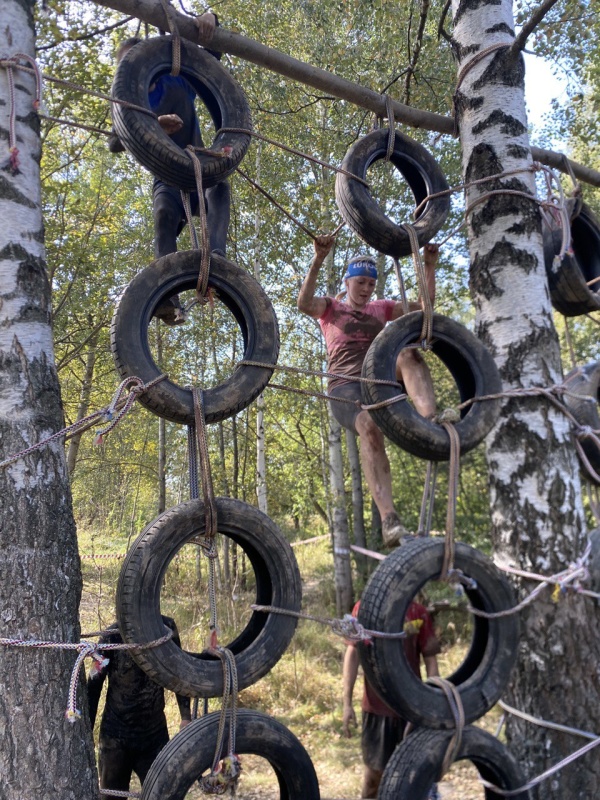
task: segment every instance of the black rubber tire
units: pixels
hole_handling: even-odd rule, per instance
[[[578,316],[600,309],[600,281],[588,287],[587,282],[600,277],[600,222],[588,206],[583,202],[580,212],[571,219],[571,231],[573,255],[566,255],[558,265],[554,266],[554,258],[560,251],[562,238],[560,230],[544,228],[544,257],[552,305],[558,311],[567,317]]]
[[[279,782],[281,800],[319,800],[320,796],[318,781],[313,764],[305,748],[292,732],[275,719],[255,710],[240,709],[237,716],[236,737],[236,755],[253,754],[264,758],[271,764]],[[172,739],[157,756],[146,777],[141,796],[142,800],[184,800],[189,789],[212,765],[216,746],[220,713],[212,713],[194,721]],[[229,719],[225,729],[225,745],[228,741]]]
[[[130,643],[149,642],[165,635],[160,611],[160,595],[163,578],[170,562],[184,545],[205,532],[204,503],[199,500],[191,500],[164,512],[144,529],[127,555],[119,577],[116,602],[119,627],[124,640]],[[230,498],[216,498],[218,531],[238,544],[245,551],[254,571],[256,582],[256,603],[299,612],[301,604],[301,580],[296,560],[292,549],[272,520],[253,506]],[[156,648],[131,652],[133,658],[153,680],[174,692],[188,696],[221,697],[223,690],[222,664],[219,659],[206,653],[190,653],[179,647],[171,640]],[[298,619],[287,615],[254,611],[243,631],[230,643],[223,642],[235,655],[240,690],[255,683],[273,667],[284,653],[294,634]]]
[[[337,205],[344,220],[349,226],[364,242],[378,251],[397,258],[412,254],[411,244],[405,229],[386,216],[365,184],[338,171],[336,175],[335,190]],[[422,145],[396,130],[394,151],[391,161],[407,181],[418,206],[428,195],[449,189],[443,172],[434,158]],[[341,165],[343,169],[365,180],[370,165],[386,157],[389,129],[378,129],[356,141],[348,151]],[[414,226],[421,246],[429,242],[443,225],[450,209],[450,198],[448,194],[428,202],[416,220],[406,220]]]
[[[439,775],[447,748],[452,736],[452,732],[436,731],[422,728],[413,732],[396,748],[389,761],[384,772],[377,797],[381,800],[427,800],[432,786],[441,779]],[[482,779],[504,790],[514,790],[526,785],[527,781],[519,764],[500,741],[484,730],[468,725],[463,731],[462,742],[455,761],[470,760],[477,769]],[[496,800],[500,795],[485,787],[485,800]],[[526,790],[513,796],[514,800],[530,800],[530,792]]]
[[[155,311],[165,299],[196,286],[200,260],[199,251],[181,251],[160,258],[139,273],[130,283],[119,300],[111,325],[111,346],[117,370],[123,378],[135,375],[146,383],[162,375],[152,356],[148,341],[148,329]],[[247,272],[222,256],[211,254],[209,285],[236,319],[242,332],[245,348],[242,358],[275,365],[280,350],[277,318],[271,302],[259,283]],[[204,407],[207,422],[217,422],[233,415],[250,404],[264,389],[273,373],[273,369],[251,366],[239,366],[224,382],[204,391]],[[167,378],[140,395],[139,402],[150,411],[173,422],[188,424],[195,422],[192,389],[179,386]]]
[[[363,626],[371,630],[393,632],[401,630],[408,607],[416,595],[429,580],[435,580],[442,569],[444,553],[444,540],[426,538],[408,542],[388,556],[373,574],[363,594],[358,619]],[[487,619],[473,615],[473,636],[469,653],[457,671],[447,679],[457,687],[461,698],[467,723],[471,723],[485,714],[499,699],[508,681],[517,656],[519,637],[519,621],[515,613],[495,619]],[[441,689],[422,682],[412,670],[407,660],[402,639],[392,640],[375,638],[370,646],[359,645],[359,651],[366,678],[385,702],[401,716],[417,725],[440,729],[454,728],[454,720],[446,698]],[[476,582],[476,588],[464,587],[472,607],[491,613],[513,608],[516,603],[509,583],[490,560],[479,551],[463,543],[456,543],[454,567]]]
[[[595,430],[600,430],[600,416],[598,408],[600,401],[600,362],[593,362],[583,367],[578,367],[568,373],[563,382],[569,393],[563,395],[563,401],[581,426],[587,426]],[[600,476],[600,448],[592,439],[587,437],[581,439],[582,449],[595,472]],[[587,480],[599,485],[588,471],[582,462],[582,470]]]
[[[432,352],[444,363],[455,380],[462,403],[471,398],[502,392],[502,385],[499,373],[491,354],[482,342],[458,322],[438,314],[433,314]],[[425,459],[437,461],[449,460],[450,444],[448,435],[443,426],[421,416],[406,399],[370,412],[379,427],[390,440],[408,452]],[[422,312],[412,312],[386,325],[372,343],[363,362],[362,378],[396,381],[395,366],[398,355],[404,347],[419,340],[423,317]],[[461,419],[456,425],[463,454],[477,446],[485,437],[498,419],[501,401],[497,399],[473,403],[461,412]],[[397,388],[388,385],[362,382],[362,398],[364,403],[373,404],[387,400],[398,394]]]
[[[163,130],[153,116],[116,103],[112,103],[113,124],[120,141],[133,156],[154,175],[168,184],[187,191],[196,190],[196,182],[192,160]],[[243,91],[237,82],[218,60],[203,49],[182,38],[181,43],[181,74],[191,84],[206,106],[217,129],[225,128],[252,129],[250,110]],[[149,87],[156,78],[172,70],[172,37],[157,37],[142,41],[130,49],[119,63],[112,86],[112,97],[151,110],[148,97]],[[250,144],[251,135],[236,133],[219,133],[209,146],[210,150],[219,151],[224,147],[232,147],[231,153],[222,157],[197,152],[202,167],[203,188],[213,186],[233,172],[240,163]]]

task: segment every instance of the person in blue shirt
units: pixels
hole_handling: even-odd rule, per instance
[[[184,149],[189,145],[204,147],[195,107],[196,91],[183,76],[161,75],[149,88],[149,106],[157,115],[160,126],[177,145]],[[177,239],[186,222],[185,212],[179,189],[155,178],[153,186],[154,249],[156,258],[175,252],[177,248]],[[230,186],[226,179],[203,190],[211,251],[225,256],[227,235],[230,217]],[[185,320],[178,297],[175,296],[157,309],[156,316],[169,325],[182,324]],[[208,12],[195,19],[203,40],[210,40],[215,28],[219,24],[216,14]],[[140,39],[133,37],[121,43],[116,57],[118,63]],[[117,136],[113,132],[109,140],[109,150],[114,153],[122,152],[125,148]],[[198,215],[199,201],[197,192],[191,192],[190,199],[192,214]],[[220,61],[222,53],[208,49],[209,53]]]

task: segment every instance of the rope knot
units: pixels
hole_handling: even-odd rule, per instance
[[[349,614],[345,614],[343,618],[332,620],[331,627],[332,631],[337,634],[342,636],[349,641],[362,641],[369,645],[372,641],[372,638],[363,626],[358,622],[357,618]]]
[[[229,788],[233,788],[237,785],[242,769],[241,762],[238,756],[232,753],[222,759],[217,768],[209,775],[199,781],[200,785],[204,792],[208,794],[223,795]]]
[[[457,424],[460,420],[460,414],[458,410],[452,408],[448,408],[444,410],[434,418],[434,421],[440,424],[447,423],[453,424]]]

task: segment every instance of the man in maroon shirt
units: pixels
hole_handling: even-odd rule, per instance
[[[407,722],[384,703],[365,678],[362,702],[362,725],[361,744],[364,766],[361,798],[376,798],[383,771],[397,744],[404,738]],[[435,635],[432,620],[424,606],[413,601],[407,611],[405,622],[417,622],[418,630],[403,641],[408,662],[416,675],[420,676],[420,659],[423,658],[427,677],[438,676],[437,655],[440,651],[440,645]],[[343,731],[345,736],[351,736],[350,725],[357,725],[353,704],[353,691],[358,673],[359,657],[356,642],[348,642],[343,664]],[[352,614],[357,617],[361,601],[355,604]]]
[[[384,543],[388,546],[397,545],[408,532],[402,524],[394,506],[390,466],[383,434],[369,412],[360,408],[361,396],[360,376],[364,359],[371,343],[388,322],[404,315],[403,303],[391,300],[371,300],[376,285],[377,271],[374,260],[370,255],[358,256],[349,261],[344,279],[346,294],[344,301],[328,296],[315,295],[319,271],[334,242],[334,236],[318,236],[314,243],[315,254],[298,296],[298,309],[318,320],[325,339],[328,356],[328,371],[342,377],[331,378],[328,384],[332,413],[341,425],[359,436],[361,462],[367,484],[381,516]],[[396,376],[403,384],[418,413],[427,418],[435,413],[435,397],[430,372],[421,355],[414,349],[402,349],[396,361]],[[433,303],[435,293],[435,267],[438,257],[438,246],[430,244],[424,247],[425,274],[428,292]],[[409,303],[409,311],[421,310],[421,303]]]

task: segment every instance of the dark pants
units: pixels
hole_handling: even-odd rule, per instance
[[[374,771],[383,772],[389,759],[397,746],[403,739],[406,726],[406,722],[402,719],[379,715],[363,711],[361,743],[363,762]]]
[[[129,790],[132,773],[136,773],[142,785],[146,777],[148,770],[158,754],[169,741],[168,729],[163,728],[155,735],[138,742],[130,739],[119,739],[101,735],[99,745],[99,758],[98,769],[101,789],[109,789],[125,791]],[[100,795],[107,800],[111,795]]]
[[[177,251],[177,237],[187,222],[181,196],[179,190],[156,180],[153,187],[153,211],[155,235],[155,259]],[[228,181],[223,181],[204,190],[204,195],[211,252],[216,250],[225,255],[227,235],[230,217],[230,187]],[[197,217],[199,208],[197,192],[191,192],[190,197],[192,212]]]

